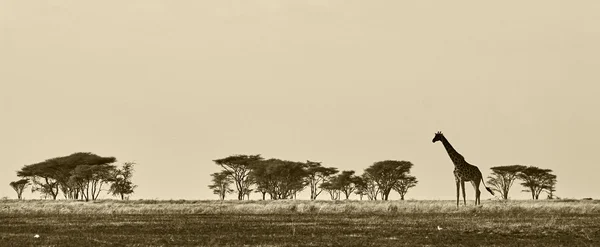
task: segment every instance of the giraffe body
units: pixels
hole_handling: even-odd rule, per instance
[[[475,190],[475,205],[480,205],[480,195],[481,193],[479,189],[480,182],[483,182],[483,177],[481,172],[477,166],[472,165],[465,161],[464,157],[454,149],[447,139],[443,135],[441,132],[437,132],[433,140],[434,143],[440,140],[443,144],[455,167],[454,172],[455,179],[456,183],[457,207],[459,206],[459,191],[462,187],[463,201],[466,206],[466,196],[464,184],[466,182],[471,182]],[[492,195],[494,194],[489,187],[485,187]]]

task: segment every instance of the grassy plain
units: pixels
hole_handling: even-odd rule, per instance
[[[470,205],[461,207],[457,210],[453,201],[241,201],[156,201],[152,200],[79,202],[73,201],[48,201],[32,200],[28,201],[2,200],[0,204],[0,246],[339,246],[600,246],[600,201],[555,200],[547,201],[484,201],[481,207]]]

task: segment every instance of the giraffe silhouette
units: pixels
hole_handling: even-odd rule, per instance
[[[476,197],[475,200],[475,205],[480,205],[480,194],[479,185],[481,181],[488,192],[489,191],[493,195],[494,195],[493,191],[486,186],[481,173],[477,166],[472,165],[465,161],[464,157],[456,151],[442,133],[438,131],[435,135],[432,141],[434,143],[438,141],[442,142],[455,167],[453,174],[454,173],[456,184],[457,207],[459,207],[459,188],[462,188],[462,193],[465,206],[466,204],[465,186],[464,182],[468,182],[470,181],[474,188]]]

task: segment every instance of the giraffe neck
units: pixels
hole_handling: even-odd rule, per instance
[[[445,137],[443,137],[442,140],[441,140],[450,158],[456,167],[457,166],[462,166],[465,161],[463,156],[456,151]]]

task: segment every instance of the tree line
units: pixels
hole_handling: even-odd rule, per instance
[[[298,162],[271,158],[266,160],[259,155],[234,155],[213,161],[223,169],[219,172],[211,174],[212,182],[208,187],[223,201],[228,193],[236,193],[239,200],[249,199],[250,193],[259,193],[263,201],[268,198],[273,200],[284,199],[295,199],[298,192],[305,190],[310,190],[310,199],[315,200],[324,190],[331,200],[348,199],[354,192],[362,201],[364,196],[370,200],[388,200],[390,192],[395,190],[403,201],[409,189],[416,186],[418,182],[415,176],[410,175],[410,171],[413,166],[412,162],[391,160],[379,161],[364,169],[362,175],[358,176],[351,170],[340,171],[334,167],[325,167],[321,163],[308,160],[304,162]],[[551,169],[545,169],[534,166],[511,165],[491,167],[492,172],[487,181],[492,190],[499,192],[502,199],[507,200],[509,192],[514,182],[519,180],[527,193],[531,193],[532,199],[537,200],[542,192],[546,192],[551,200],[555,197],[557,178]]]
[[[22,192],[31,184],[32,193],[36,191],[41,193],[43,197],[56,200],[60,193],[65,199],[82,200],[88,201],[97,199],[102,191],[107,191],[114,196],[120,197],[122,199],[127,199],[137,186],[132,183],[131,179],[133,175],[135,162],[125,162],[120,168],[112,164],[117,161],[115,157],[104,157],[91,153],[79,152],[66,156],[53,158],[33,164],[23,166],[17,173],[20,180],[14,181],[9,184],[16,192],[18,199],[22,199]]]
[[[229,193],[236,193],[238,200],[249,199],[250,193],[258,193],[262,199],[295,199],[298,193],[305,190],[310,190],[310,199],[315,200],[325,192],[331,200],[347,199],[354,193],[362,200],[365,196],[369,200],[388,200],[391,191],[397,192],[402,201],[410,188],[417,186],[418,180],[409,173],[413,165],[410,161],[387,160],[375,162],[364,170],[360,176],[353,170],[340,171],[336,168],[323,166],[321,162],[308,161],[300,162],[271,158],[265,159],[258,155],[233,155],[222,159],[212,160],[223,170],[212,174],[212,183],[208,186],[222,201]],[[55,199],[61,194],[67,199],[82,200],[97,200],[102,190],[122,199],[128,199],[136,187],[132,182],[134,162],[124,162],[120,168],[115,165],[116,158],[99,156],[95,154],[79,152],[66,156],[53,158],[33,164],[23,166],[16,174],[20,179],[9,184],[17,194],[17,198],[22,199],[23,191],[31,185],[32,192],[40,192],[43,197]],[[522,191],[531,193],[531,198],[537,200],[542,192],[546,193],[550,199],[555,198],[557,178],[550,169],[545,169],[534,166],[511,165],[491,167],[492,172],[487,181],[492,190],[499,192],[502,199],[508,199],[510,189],[516,180],[526,189]]]
[[[557,176],[553,174],[551,169],[545,169],[534,166],[512,165],[508,166],[498,166],[490,168],[492,170],[492,174],[488,178],[488,183],[491,187],[491,189],[500,193],[502,199],[509,199],[508,195],[513,183],[517,180],[521,181],[521,185],[526,189],[521,192],[527,192],[531,193],[532,199],[537,200],[542,192],[546,192],[549,200],[555,198],[554,192],[556,191]]]
[[[297,193],[306,189],[310,189],[310,199],[314,200],[325,191],[333,201],[343,198],[348,199],[353,193],[359,196],[361,200],[366,196],[370,200],[387,200],[392,190],[396,191],[400,196],[402,200],[410,188],[414,187],[418,182],[416,177],[410,175],[410,170],[414,165],[408,161],[387,160],[376,162],[364,170],[363,174],[359,176],[352,170],[339,171],[336,167],[325,167],[321,163],[308,160],[304,162],[298,162],[273,158],[265,159],[259,155],[233,155],[225,158],[215,160],[213,161],[223,169],[219,172],[211,174],[213,182],[208,187],[223,201],[228,193],[237,193],[237,200],[249,199],[250,193],[258,193],[264,201],[267,197],[272,200],[287,199],[296,199]]]

